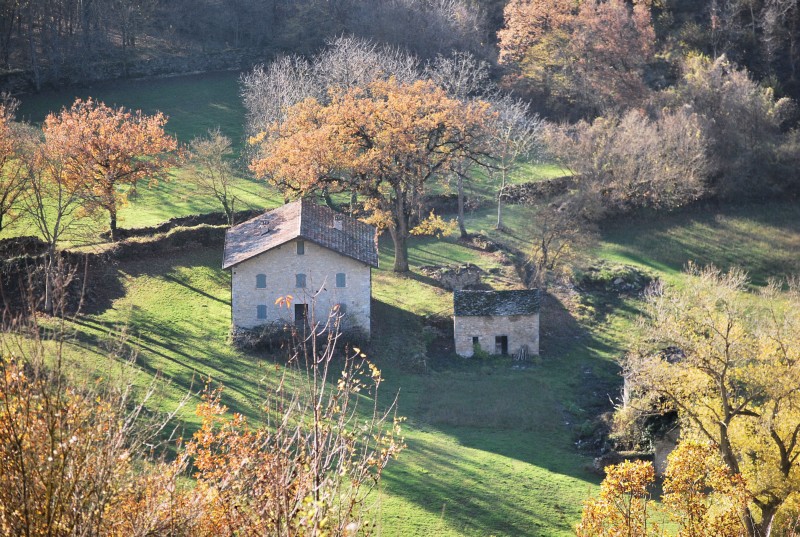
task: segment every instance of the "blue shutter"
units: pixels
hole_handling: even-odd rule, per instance
[[[262,320],[268,319],[267,318],[267,306],[265,305],[257,305],[257,319]]]
[[[302,240],[298,240],[296,244],[296,251],[297,255],[304,255],[304,241]]]
[[[306,286],[306,275],[301,273],[302,274],[296,274],[296,287],[299,288],[305,288]]]
[[[262,289],[267,287],[266,280],[266,275],[264,274],[257,274],[256,277],[256,288]]]
[[[346,287],[346,274],[344,273],[337,273],[336,276],[336,287]]]

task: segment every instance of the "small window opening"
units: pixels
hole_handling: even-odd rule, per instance
[[[304,241],[299,239],[296,243],[296,251],[297,255],[304,255],[305,250],[304,245]]]
[[[266,280],[266,275],[264,274],[257,274],[256,277],[256,288],[263,289],[267,287]]]
[[[338,303],[337,305],[336,303],[336,310],[338,314],[342,315],[346,314],[347,310],[347,308],[346,304],[342,303]]]
[[[495,354],[502,355],[508,355],[508,336],[495,336]]]
[[[347,287],[346,286],[346,274],[344,273],[337,273],[336,276],[336,287],[341,288]]]
[[[305,288],[306,286],[306,275],[301,273],[300,274],[296,274],[296,283],[295,287],[300,288]]]
[[[267,318],[267,306],[265,305],[257,305],[257,319],[262,320],[268,319]]]
[[[473,336],[472,339],[472,343],[473,347],[476,347],[480,345],[479,338],[479,336]]]

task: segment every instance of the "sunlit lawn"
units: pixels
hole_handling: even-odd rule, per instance
[[[521,369],[504,360],[466,361],[428,347],[437,334],[425,323],[426,317],[446,318],[452,314],[452,295],[420,272],[421,266],[474,263],[485,271],[485,280],[496,288],[517,288],[521,283],[501,255],[478,251],[452,235],[443,239],[413,238],[410,244],[411,275],[397,275],[391,271],[393,250],[388,238],[380,242],[380,269],[373,271],[373,338],[370,353],[385,372],[384,405],[398,393],[399,414],[406,416],[405,432],[408,449],[387,469],[378,500],[380,535],[402,536],[571,535],[584,498],[596,491],[599,477],[587,471],[592,459],[575,448],[575,433],[618,395],[620,379],[614,359],[622,354],[639,307],[635,298],[615,302],[600,322],[576,318],[554,296],[547,296],[542,313],[541,360]],[[230,275],[220,269],[222,251],[212,248],[198,249],[118,264],[118,283],[100,291],[104,299],[76,322],[76,340],[70,355],[76,368],[110,376],[120,365],[107,357],[106,336],[126,335],[137,352],[138,383],[143,385],[159,374],[170,382],[158,404],[169,409],[187,392],[197,393],[207,377],[225,385],[224,404],[258,422],[261,417],[260,402],[280,371],[280,362],[263,355],[237,352],[229,345]],[[800,271],[800,207],[791,202],[728,208],[698,208],[669,215],[647,216],[605,225],[595,256],[616,262],[640,265],[677,284],[686,261],[749,269],[755,282]],[[243,117],[235,73],[93,87],[78,93],[150,112],[161,110],[170,115],[169,129],[183,142],[217,124],[236,141],[241,142]],[[176,170],[174,180],[141,190],[121,214],[122,227],[153,225],[171,217],[217,210],[213,202],[194,193],[180,177],[186,170]],[[483,173],[468,189],[468,195],[482,199],[481,207],[467,212],[467,227],[524,254],[530,249],[532,208],[508,205],[505,210],[506,231],[494,230],[496,179]],[[276,207],[282,200],[258,181],[241,178],[237,183],[242,208]],[[48,110],[71,102],[71,95],[50,95],[24,101],[22,113],[36,122]],[[565,175],[557,166],[537,164],[520,167],[512,183]],[[198,425],[193,412],[196,394],[179,417],[188,434]]]

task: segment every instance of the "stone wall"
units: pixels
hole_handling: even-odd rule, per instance
[[[60,88],[68,86],[124,79],[140,79],[218,71],[239,71],[248,69],[259,61],[263,61],[263,53],[254,49],[230,49],[200,53],[196,52],[183,54],[163,55],[150,58],[133,58],[127,61],[119,59],[109,61],[84,63],[73,65],[60,65],[56,70],[43,65],[40,69],[40,88],[37,88],[34,73],[29,70],[17,70],[0,74],[0,92],[8,92],[15,94],[34,92],[47,88]]]
[[[232,267],[232,316],[234,325],[243,328],[252,328],[282,320],[288,324],[294,321],[294,304],[312,304],[312,294],[321,289],[314,300],[316,320],[324,322],[331,308],[336,304],[343,304],[345,308],[343,328],[359,327],[369,335],[370,327],[371,266],[305,240],[304,255],[297,255],[297,241],[291,241]],[[291,309],[275,304],[276,298],[292,294],[293,302]],[[306,289],[296,288],[296,276],[299,272],[306,275]],[[346,273],[346,286],[342,288],[336,287],[336,273]],[[257,274],[266,274],[266,288],[256,289]],[[267,306],[267,319],[257,319],[258,305]]]
[[[473,337],[479,337],[479,343],[482,350],[495,355],[495,336],[508,336],[508,354],[513,355],[519,352],[523,346],[527,345],[528,353],[534,355],[539,355],[539,314],[532,315],[494,316],[458,316],[454,318],[454,336],[456,353],[464,357],[471,357],[473,353]]]

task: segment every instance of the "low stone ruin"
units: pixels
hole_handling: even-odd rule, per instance
[[[444,288],[448,290],[458,290],[480,286],[484,270],[472,263],[463,265],[429,266],[420,267],[420,271],[425,275],[435,280]]]

